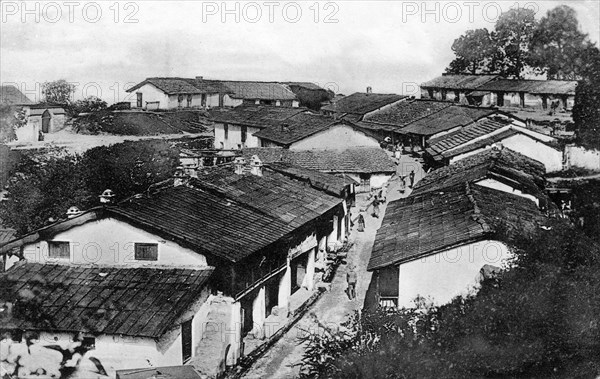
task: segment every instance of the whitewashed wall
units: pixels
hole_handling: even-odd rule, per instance
[[[447,303],[457,296],[467,293],[478,285],[480,278],[479,274],[482,267],[487,264],[500,267],[505,263],[510,254],[506,245],[497,241],[486,240],[473,243],[444,251],[428,257],[401,264],[399,271],[399,307],[415,307],[414,299],[418,296],[431,300],[434,304],[439,305]]]
[[[146,108],[146,102],[154,102],[159,101],[159,109],[167,109],[169,106],[169,96],[167,95],[161,90],[151,84],[148,83],[137,89],[133,95],[134,97],[131,102],[133,106],[137,107],[137,102],[136,93],[142,93],[142,108]]]
[[[547,173],[561,171],[563,168],[563,152],[522,134],[518,134],[502,140],[502,145],[513,150],[529,157],[543,163]]]
[[[475,182],[475,184],[485,187],[490,188],[525,198],[529,199],[534,202],[539,207],[539,199],[532,195],[524,193],[521,191],[510,186],[500,182],[494,179],[486,179]]]
[[[64,261],[74,264],[123,265],[142,265],[153,264],[171,266],[186,266],[190,265],[207,266],[206,257],[191,250],[118,220],[109,218],[89,222],[62,232],[53,237],[51,241],[69,241],[71,248],[71,259]],[[42,263],[63,261],[48,258],[48,245],[46,241],[41,241],[36,243],[25,245],[23,249],[25,260]],[[158,243],[158,261],[135,261],[134,256],[134,243]]]
[[[242,144],[241,137],[241,126],[237,125],[228,124],[228,137],[225,139],[224,125],[221,123],[214,123],[214,130],[215,135],[214,142],[214,147],[217,149],[237,149],[241,147],[237,145],[243,145],[242,147],[252,148],[256,147],[260,147],[260,142],[259,138],[255,137],[253,133],[257,133],[260,129],[251,127],[247,127],[247,133],[246,142]]]
[[[356,147],[375,147],[379,148],[379,142],[375,139],[366,135],[366,134],[357,130],[350,126],[341,124],[339,125],[335,125],[323,131],[305,138],[291,145],[290,150],[328,149],[344,149]]]
[[[589,150],[579,146],[569,145],[565,147],[566,163],[568,167],[575,167],[587,169],[592,170],[600,170],[600,151],[596,150]]]

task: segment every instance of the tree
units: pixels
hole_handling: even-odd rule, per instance
[[[580,56],[581,60],[579,70],[581,74],[581,79],[578,83],[575,96],[575,104],[573,110],[573,118],[577,132],[577,140],[580,145],[594,149],[600,149],[600,50],[594,46],[588,46]]]
[[[45,82],[42,86],[42,92],[44,97],[44,101],[50,103],[66,106],[70,104],[71,100],[76,88],[76,86],[67,82],[66,80],[60,78],[60,80],[49,82]]]
[[[103,100],[95,96],[90,96],[84,99],[75,101],[69,105],[67,111],[70,117],[75,117],[82,113],[89,113],[104,110],[107,108],[107,103]]]
[[[115,191],[117,201],[146,190],[150,185],[171,178],[179,162],[178,150],[165,141],[137,141],[90,149],[81,156],[49,157],[40,158],[30,155],[23,158],[8,183],[8,200],[0,203],[0,218],[6,226],[16,229],[19,234],[25,234],[48,224],[48,220],[64,218],[67,209],[73,205],[83,210],[98,205],[98,197],[106,188]]]
[[[302,373],[304,377],[353,378],[430,378],[501,377],[524,378],[548,378],[596,377],[600,372],[600,326],[600,276],[600,247],[564,222],[553,222],[549,231],[540,229],[532,235],[505,236],[515,254],[515,259],[510,268],[482,282],[479,292],[456,298],[446,306],[434,307],[421,301],[419,309],[401,309],[397,311],[376,310],[353,316],[346,325],[338,330],[320,328],[318,333],[310,333],[304,338],[308,341]]]
[[[24,111],[13,106],[8,104],[0,104],[0,143],[4,143],[9,142],[16,139],[16,134],[14,130],[27,124],[27,118]]]
[[[482,29],[469,30],[453,42],[452,49],[456,56],[445,72],[456,74],[466,73],[470,74],[489,73],[494,70],[494,59],[496,55],[496,48],[487,29]]]
[[[530,57],[529,46],[534,30],[538,24],[535,18],[535,12],[527,8],[519,8],[503,12],[498,19],[495,26],[495,32],[493,35],[494,42],[500,53],[499,69],[501,74],[508,77],[520,78],[525,70],[529,65],[531,60]]]
[[[582,54],[590,44],[586,34],[580,32],[575,10],[566,5],[562,5],[548,11],[546,16],[541,19],[538,26],[534,31],[531,40],[531,52],[532,58],[535,64],[545,69],[549,79],[563,79],[576,80],[580,74]]]

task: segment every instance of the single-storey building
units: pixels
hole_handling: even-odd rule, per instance
[[[426,99],[433,99],[437,100],[458,102],[464,104],[470,104],[477,105],[476,99],[478,95],[477,93],[473,94],[480,86],[498,79],[499,75],[474,75],[452,74],[446,74],[421,84],[421,98]]]
[[[200,335],[196,329],[204,316],[209,291],[206,284],[214,268],[208,266],[164,267],[150,265],[138,267],[59,263],[41,263],[22,261],[0,276],[0,296],[4,310],[0,330],[11,337],[2,340],[3,360],[2,365],[6,373],[18,363],[23,366],[18,374],[24,377],[42,368],[50,375],[60,376],[58,369],[63,358],[59,353],[54,362],[41,359],[46,353],[72,349],[82,355],[82,361],[77,369],[80,377],[99,377],[104,372],[106,376],[115,377],[116,369],[179,364],[187,362],[193,354],[192,349],[198,342]],[[59,243],[50,242],[50,254],[66,252]],[[151,247],[144,247],[145,260],[151,257]]]
[[[334,116],[338,118],[344,118],[351,121],[359,121],[368,115],[381,111],[392,105],[410,98],[408,96],[395,94],[387,94],[373,93],[371,87],[367,87],[367,93],[357,92],[347,96],[339,98],[331,104],[326,105],[321,108],[322,113],[330,116]]]
[[[521,126],[513,120],[506,118],[495,117],[481,120],[456,131],[428,141],[428,145],[425,156],[431,165],[436,165],[452,163],[465,157],[490,148],[498,144],[543,163],[546,168],[546,172],[553,172],[562,170],[563,164],[563,153],[555,144],[556,138],[526,128]]]
[[[371,287],[374,291],[374,303],[386,307],[414,307],[423,299],[436,305],[448,303],[455,297],[476,289],[481,277],[481,271],[505,267],[507,260],[511,255],[509,248],[499,228],[509,234],[517,230],[527,233],[545,222],[546,218],[533,201],[527,198],[479,185],[475,185],[465,182],[437,191],[426,192],[389,202],[381,227],[378,231],[367,270],[373,272]]]
[[[260,147],[279,147],[294,150],[325,149],[334,150],[341,150],[360,147],[380,147],[380,141],[366,133],[354,123],[344,119],[336,119],[330,116],[307,113],[299,113],[283,120],[280,124],[266,127],[253,135],[260,140]]]
[[[166,77],[157,77],[149,78],[128,89],[128,93],[135,93],[136,99],[133,108],[154,109],[203,108],[207,109],[215,107],[233,107],[241,105],[256,104],[297,107],[299,103],[295,94],[284,84],[276,82],[211,80],[198,76],[194,78]]]
[[[530,199],[543,210],[549,208],[548,199],[544,192],[544,184],[545,166],[540,162],[507,148],[494,147],[457,161],[452,164],[433,170],[416,183],[411,194],[416,195],[428,192],[439,192],[446,188],[462,183],[468,182],[472,185],[477,185],[487,187]]]
[[[230,150],[248,147],[260,147],[261,144],[259,138],[254,135],[261,130],[270,126],[279,125],[289,118],[297,114],[307,112],[305,108],[280,107],[260,105],[251,105],[249,106],[241,106],[234,108],[219,108],[210,110],[209,114],[214,126],[214,145],[215,149],[221,149]]]
[[[264,161],[268,163],[277,162],[283,162],[308,169],[336,175],[345,178],[349,178],[357,183],[355,193],[367,192],[375,188],[380,188],[396,173],[397,167],[393,160],[380,147],[359,147],[340,150],[323,149],[297,150],[274,148],[243,149],[243,156],[257,155]]]

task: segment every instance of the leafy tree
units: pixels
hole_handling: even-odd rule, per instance
[[[546,16],[541,19],[538,26],[533,32],[531,40],[531,53],[534,63],[539,66],[545,68],[548,78],[553,79],[565,79],[574,80],[578,78],[580,73],[582,54],[590,44],[585,33],[580,32],[575,10],[566,5],[562,5],[548,11]]]
[[[76,206],[83,210],[98,205],[98,196],[106,189],[112,189],[116,195],[116,200],[121,200],[134,194],[143,192],[152,184],[170,178],[179,164],[178,150],[165,141],[139,141],[112,145],[107,147],[98,147],[88,150],[81,156],[49,157],[40,158],[30,155],[23,158],[8,183],[8,200],[0,203],[0,218],[5,225],[16,229],[19,234],[24,234],[48,224],[48,219],[62,219],[69,207]]]
[[[75,117],[81,113],[86,113],[95,112],[107,109],[107,103],[103,100],[95,96],[90,96],[82,100],[78,100],[70,104],[67,110],[70,117]]]
[[[505,76],[519,78],[530,63],[530,59],[529,44],[531,40],[533,32],[537,26],[537,22],[535,19],[535,12],[527,8],[519,8],[503,12],[498,19],[495,26],[495,32],[493,36],[495,44],[500,52],[500,73]]]
[[[66,106],[70,104],[71,100],[76,88],[76,86],[70,83],[63,79],[50,82],[45,82],[42,86],[42,91],[44,98],[45,102]]]
[[[452,49],[457,57],[449,64],[451,65],[445,70],[449,73],[457,74],[466,73],[471,74],[488,73],[494,70],[494,59],[496,55],[496,48],[488,30],[484,28],[482,29],[469,30],[453,42]]]
[[[585,49],[581,55],[581,66],[580,70],[582,79],[578,83],[576,90],[575,103],[573,110],[573,118],[577,132],[577,140],[580,145],[594,149],[600,149],[600,50],[594,46],[590,46]]]
[[[512,249],[516,257],[510,268],[482,282],[479,292],[467,296],[455,298],[451,303],[440,307],[434,307],[422,301],[417,309],[403,309],[396,311],[376,310],[353,316],[343,328],[306,335],[308,342],[302,373],[304,377],[353,378],[458,378],[473,377],[552,378],[596,377],[600,372],[600,315],[600,274],[600,248],[567,224],[556,221],[548,231],[540,229],[532,235],[523,235],[510,238]]]
[[[0,143],[4,143],[9,142],[16,139],[16,134],[14,130],[27,124],[27,118],[24,111],[15,108],[15,107],[8,104],[0,104]]]

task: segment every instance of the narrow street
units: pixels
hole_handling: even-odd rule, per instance
[[[338,325],[347,319],[348,315],[362,307],[371,278],[371,274],[366,269],[376,233],[381,224],[388,202],[407,196],[411,191],[408,187],[409,181],[407,177],[407,189],[404,194],[399,192],[400,180],[398,175],[408,175],[413,169],[415,173],[415,183],[425,175],[420,164],[413,158],[407,155],[403,155],[398,165],[397,175],[392,178],[388,185],[387,202],[380,206],[381,211],[379,219],[371,216],[371,209],[364,213],[366,227],[364,232],[357,232],[355,223],[350,238],[354,245],[348,254],[347,263],[340,266],[332,282],[331,290],[325,293],[297,324],[276,343],[270,349],[264,356],[259,359],[243,377],[251,379],[284,378],[294,378],[298,376],[301,361],[304,351],[304,345],[299,343],[298,338],[304,331],[316,327],[311,314],[316,315],[320,322],[327,325]],[[359,278],[356,289],[357,297],[354,301],[350,301],[346,294],[346,275],[348,268],[351,264],[355,265]],[[353,220],[358,216],[359,210],[367,207],[366,194],[361,194],[357,199],[357,204],[352,209]]]

